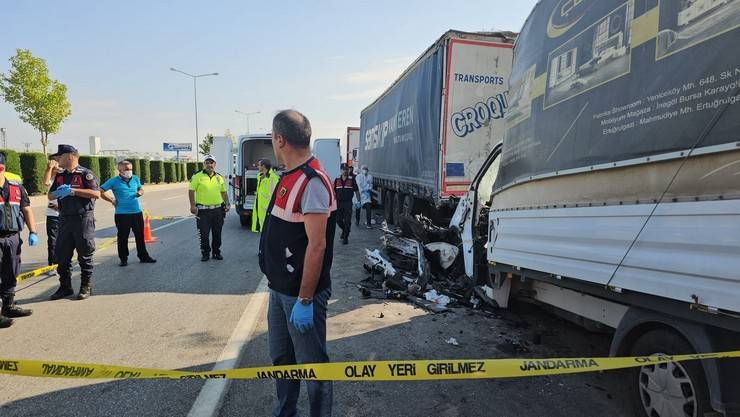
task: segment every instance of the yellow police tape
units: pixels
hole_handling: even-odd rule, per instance
[[[244,368],[217,371],[193,372],[81,363],[12,359],[0,359],[0,374],[37,377],[98,379],[206,379],[217,378],[240,379],[290,379],[352,381],[396,381],[507,378],[579,373],[619,369],[681,361],[740,357],[740,351],[666,356],[662,355],[629,357],[569,358],[534,359],[429,360],[349,362]]]
[[[58,265],[54,264],[39,268],[19,274],[16,278],[18,283],[31,278],[39,276],[49,271],[56,270]],[[192,216],[150,216],[150,220],[176,220],[184,218],[191,217]],[[104,241],[99,245],[97,246],[96,250],[102,250],[116,243],[117,239],[115,238],[111,238]]]
[[[49,271],[56,270],[58,266],[57,264],[51,265],[35,269],[18,275],[16,278],[17,283],[21,282],[28,279],[39,276]],[[101,250],[106,248],[112,245],[117,242],[117,238],[109,238],[97,246],[96,250]]]
[[[184,218],[191,217],[193,216],[189,215],[187,216],[149,216],[150,220],[178,220]]]

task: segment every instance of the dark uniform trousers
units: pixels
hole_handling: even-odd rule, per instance
[[[117,231],[117,246],[119,258],[126,261],[129,255],[128,240],[130,232],[133,231],[136,244],[137,255],[140,260],[148,259],[149,257],[144,238],[144,223],[143,212],[128,214],[115,214],[114,218]]]
[[[55,254],[58,264],[58,272],[60,276],[59,280],[62,287],[71,288],[71,264],[73,253],[76,249],[81,271],[81,278],[83,285],[89,284],[93,271],[93,255],[95,248],[95,220],[92,210],[82,215],[60,215],[60,222]]]
[[[56,264],[56,257],[55,250],[58,233],[59,225],[60,220],[58,216],[47,216],[46,219],[47,245],[48,265]]]
[[[347,201],[337,201],[337,225],[342,231],[341,235],[341,239],[345,239],[349,236],[351,229],[352,217],[352,213],[353,205],[351,200]]]
[[[11,296],[15,294],[15,289],[17,282],[16,278],[19,272],[21,247],[20,242],[19,232],[0,232],[0,296]]]
[[[210,254],[211,252],[215,255],[220,255],[221,240],[222,228],[224,223],[225,213],[224,208],[206,209],[199,208],[197,214],[197,227],[199,231],[200,241],[200,245],[202,254]],[[212,246],[209,242],[209,235],[212,235]]]

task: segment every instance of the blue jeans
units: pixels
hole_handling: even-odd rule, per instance
[[[288,321],[297,298],[271,290],[268,312],[268,330],[270,355],[273,365],[283,365],[317,363],[329,362],[326,346],[326,327],[327,307],[331,292],[330,288],[313,295],[314,325],[310,330],[302,334]],[[333,391],[331,381],[306,381],[310,407],[310,417],[317,417],[331,416],[332,412]],[[276,380],[277,403],[273,410],[273,417],[290,417],[297,416],[297,402],[300,391],[300,380]]]

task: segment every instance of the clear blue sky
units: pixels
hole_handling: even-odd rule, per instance
[[[340,137],[347,126],[359,125],[360,111],[391,83],[404,68],[446,30],[519,30],[536,0],[408,1],[298,1],[258,2],[240,0],[218,1],[97,0],[93,1],[3,0],[3,20],[0,26],[0,72],[6,72],[16,48],[28,49],[46,60],[52,76],[67,85],[73,113],[57,135],[49,137],[53,149],[59,143],[71,143],[88,152],[88,135],[102,136],[104,149],[129,149],[133,151],[160,151],[163,141],[194,142],[193,89],[191,79],[168,70],[173,66],[190,73],[220,72],[220,76],[201,78],[198,83],[200,137],[210,132],[221,136],[228,128],[235,134],[244,134],[247,119],[233,110],[262,112],[250,118],[251,132],[266,131],[276,110],[293,107],[307,114],[312,123],[315,137]],[[38,134],[19,120],[12,107],[0,99],[0,126],[7,129],[10,148],[23,149],[23,142],[32,142],[31,148],[40,149]]]

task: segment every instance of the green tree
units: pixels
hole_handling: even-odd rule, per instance
[[[203,141],[199,143],[199,153],[204,156],[210,154],[212,144],[213,144],[214,135],[210,133],[208,133],[205,137]]]
[[[48,136],[58,132],[62,122],[71,114],[71,106],[67,98],[67,89],[65,85],[56,80],[50,79],[46,62],[42,59],[33,56],[29,50],[17,49],[16,55],[10,58],[11,67],[8,74],[0,74],[0,92],[6,101],[14,106],[21,120],[30,125],[40,132],[43,154],[47,154]]]

